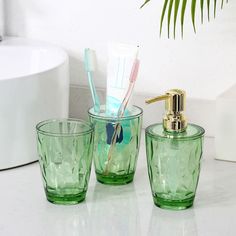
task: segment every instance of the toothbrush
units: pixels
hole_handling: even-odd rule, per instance
[[[133,90],[135,82],[137,78],[139,66],[140,63],[138,59],[138,50],[137,52],[132,66],[131,73],[129,78],[130,84],[129,82],[129,86],[122,102],[119,108],[118,113],[118,118],[123,116],[124,113],[127,106]]]
[[[119,108],[118,113],[118,119],[122,117],[124,114],[126,108],[130,99],[134,86],[135,82],[137,78],[139,66],[140,63],[136,56],[133,64],[129,80],[129,86],[126,93],[124,98]],[[108,162],[106,166],[105,173],[106,174],[108,174],[109,166],[109,164],[111,160],[113,150],[116,144],[117,135],[118,136],[119,136],[121,131],[121,127],[120,123],[116,123],[114,128],[114,132],[111,141],[111,145],[109,149],[108,156]]]
[[[99,113],[100,109],[100,103],[99,98],[96,91],[93,78],[93,73],[95,70],[95,51],[88,48],[87,47],[84,51],[84,61],[85,71],[86,69],[88,79],[91,92],[94,105],[94,111],[98,113]]]
[[[135,59],[132,69],[130,77],[130,81],[129,86],[128,88],[125,96],[118,111],[118,117],[122,117],[128,104],[130,98],[134,87],[135,82],[137,78],[138,73],[139,65],[140,64],[138,59]]]

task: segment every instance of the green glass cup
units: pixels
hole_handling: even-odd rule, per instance
[[[40,122],[36,127],[38,140],[37,144],[39,157],[39,161],[47,200],[53,203],[60,204],[77,204],[85,199],[91,170],[93,146],[93,132],[94,130],[93,125],[82,120],[72,119],[64,119],[60,120],[48,120]]]
[[[94,108],[89,109],[88,113],[90,121],[94,126],[94,153],[93,151],[95,169],[97,180],[103,184],[120,185],[132,182],[134,177],[140,144],[142,121],[142,116],[143,112],[141,108],[133,106],[126,111],[123,117],[119,118],[106,115],[105,106],[101,106],[99,114],[94,111]],[[119,132],[116,133],[116,127],[119,127]]]

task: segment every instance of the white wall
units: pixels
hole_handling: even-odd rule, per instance
[[[0,40],[2,36],[3,38],[5,28],[5,24],[4,17],[5,19],[4,14],[4,0],[0,0]]]
[[[8,35],[24,36],[53,42],[62,46],[69,51],[71,63],[71,84],[88,85],[83,69],[82,60],[84,47],[90,47],[97,50],[99,71],[96,75],[96,83],[100,88],[105,87],[106,61],[106,48],[108,40],[138,43],[141,48],[140,56],[141,62],[141,69],[135,92],[157,94],[173,87],[185,88],[191,97],[212,99],[236,82],[236,1],[229,1],[223,11],[217,11],[217,19],[198,27],[198,32],[195,36],[190,25],[186,23],[185,39],[167,40],[165,35],[160,39],[158,35],[160,11],[163,0],[153,0],[144,8],[140,10],[141,0],[98,0],[49,0],[6,0],[7,6],[6,14],[7,18],[7,31]]]

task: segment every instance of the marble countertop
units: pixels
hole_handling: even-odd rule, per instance
[[[181,236],[209,236],[236,235],[236,163],[233,163],[214,160],[214,138],[206,138],[200,178],[196,197],[194,207],[183,211],[173,211],[160,209],[153,204],[147,172],[144,139],[143,135],[135,179],[133,183],[123,186],[109,186],[98,183],[95,178],[94,171],[92,170],[86,201],[77,205],[67,206],[55,205],[47,202],[43,190],[39,167],[38,163],[10,170],[0,172],[0,184],[1,188],[0,201],[0,236],[60,236],[89,235],[103,236],[110,235],[114,236],[119,235],[125,236],[130,235]]]

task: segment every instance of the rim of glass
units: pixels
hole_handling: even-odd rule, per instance
[[[81,119],[67,118],[63,118],[65,119],[48,119],[40,122],[36,125],[36,129],[38,133],[50,136],[69,136],[67,137],[74,136],[80,136],[91,133],[94,129],[93,124],[92,124],[89,122],[85,121]],[[82,123],[88,127],[88,130],[79,132],[71,133],[65,133],[53,132],[47,131],[40,129],[45,125],[46,125],[50,123],[62,122],[66,122],[64,121],[69,121]]]
[[[98,118],[104,120],[127,120],[135,118],[141,116],[143,113],[143,109],[141,107],[134,105],[131,106],[134,107],[138,109],[140,111],[137,114],[123,117],[119,117],[118,119],[118,117],[110,116],[103,116],[98,114],[92,113],[90,110],[94,107],[90,107],[88,110],[89,117],[90,116],[94,118]]]
[[[175,137],[175,138],[179,140],[193,140],[203,136],[205,133],[205,129],[200,126],[199,126],[195,124],[189,123],[189,124],[198,128],[200,128],[200,130],[202,130],[197,133],[190,136],[184,137],[185,136]],[[156,134],[152,134],[154,133],[149,130],[157,124],[153,124],[149,126],[145,129],[145,133],[149,136],[150,136],[155,139],[165,139],[166,137]],[[171,135],[173,133],[170,133],[170,137]],[[159,124],[161,124],[160,122]]]

